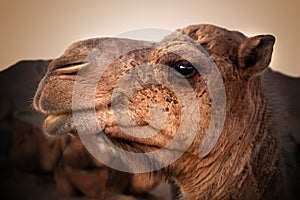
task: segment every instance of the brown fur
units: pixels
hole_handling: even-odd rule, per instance
[[[172,36],[158,43],[144,43],[148,48],[130,52],[114,61],[104,73],[97,85],[96,102],[96,108],[100,126],[104,128],[104,132],[116,143],[129,151],[144,152],[155,150],[165,146],[175,135],[179,126],[180,112],[180,107],[173,93],[167,88],[156,85],[138,85],[137,90],[130,99],[129,108],[131,115],[140,126],[150,124],[149,106],[159,103],[164,109],[167,117],[164,127],[155,137],[146,139],[133,137],[122,133],[109,110],[113,90],[120,77],[131,69],[143,64],[153,65],[158,63],[169,65],[178,58],[166,51],[151,48],[163,46],[169,48],[176,42],[175,48],[188,51],[190,47],[196,47],[201,44],[210,55],[210,59],[214,61],[222,75],[227,95],[226,120],[222,133],[217,143],[210,153],[205,158],[199,158],[198,151],[209,124],[211,111],[210,96],[205,83],[199,73],[188,79],[195,91],[199,105],[199,109],[201,114],[199,123],[200,127],[192,144],[177,161],[158,171],[142,174],[136,174],[134,179],[146,182],[146,188],[153,188],[160,180],[174,179],[179,186],[183,197],[187,199],[274,199],[283,198],[284,192],[284,181],[282,161],[277,128],[272,119],[272,110],[261,84],[261,73],[268,65],[270,61],[275,37],[268,35],[262,35],[249,38],[238,32],[228,30],[211,25],[193,25],[177,31],[193,38],[195,42],[187,41],[189,46],[184,46],[185,43]],[[53,61],[50,65],[46,75],[40,84],[34,100],[35,108],[41,112],[53,116],[44,122],[44,128],[47,133],[53,135],[59,135],[69,132],[75,132],[72,116],[72,93],[77,71],[70,71],[68,66],[75,66],[84,61],[87,55],[105,39],[92,39],[75,43],[59,58]],[[87,79],[93,78],[94,68],[88,68]],[[83,98],[80,109],[91,109]],[[82,112],[82,125],[87,121],[86,114]],[[126,41],[130,46],[131,40]],[[84,84],[81,92],[85,91]],[[183,92],[185,88],[180,88]],[[72,181],[76,184],[76,180]]]

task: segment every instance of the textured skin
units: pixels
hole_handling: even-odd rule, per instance
[[[188,54],[190,49],[202,45],[209,54],[209,58],[214,61],[222,76],[226,92],[227,102],[225,123],[222,133],[212,151],[205,158],[199,158],[198,150],[207,130],[210,119],[211,108],[209,92],[201,75],[197,73],[187,79],[195,91],[200,111],[199,121],[190,123],[199,123],[199,128],[192,144],[177,161],[162,169],[154,172],[142,174],[136,174],[134,180],[145,182],[145,189],[150,189],[163,180],[173,179],[180,186],[181,196],[187,199],[281,199],[284,195],[284,169],[280,151],[278,129],[272,118],[272,109],[261,85],[261,75],[264,69],[268,67],[271,57],[275,37],[268,35],[262,35],[249,38],[238,32],[228,30],[211,25],[193,25],[177,31],[194,39],[185,41],[179,40],[174,34],[158,43],[141,42],[149,48],[130,52],[116,59],[104,72],[97,86],[95,103],[99,124],[106,134],[114,142],[129,151],[140,152],[152,151],[163,147],[170,142],[176,134],[181,117],[179,104],[172,91],[159,85],[140,85],[138,80],[135,86],[136,90],[130,98],[129,107],[129,113],[140,127],[150,123],[149,107],[157,103],[161,105],[166,115],[166,122],[157,135],[151,138],[138,138],[124,134],[118,126],[110,110],[112,92],[119,79],[131,69],[144,64],[152,65],[159,64],[171,65],[181,59],[165,50],[156,49],[160,47],[184,51]],[[46,75],[40,83],[34,101],[34,105],[37,110],[50,116],[44,121],[44,130],[51,135],[62,135],[69,132],[76,133],[72,118],[72,92],[78,69],[69,67],[84,62],[86,58],[105,38],[80,41],[70,46],[66,52],[50,64]],[[79,108],[73,111],[80,113],[82,126],[88,122],[87,111],[92,108],[83,97]],[[96,69],[88,64],[86,76],[87,80],[93,80]],[[115,42],[121,41],[128,45],[133,45],[134,41],[128,40],[124,41],[116,38]],[[108,56],[110,51],[121,49],[102,49]],[[186,93],[185,88],[178,85],[179,92]],[[209,73],[209,66],[202,66],[205,73]],[[82,82],[81,93],[86,90],[84,82]],[[83,127],[88,131],[92,131],[96,127]],[[167,74],[158,71],[156,76],[164,76]],[[95,61],[100,62],[97,58],[102,59],[101,50]],[[118,99],[118,105],[122,107],[122,100]],[[169,151],[180,151],[180,149],[169,149]],[[199,62],[206,58],[199,57]],[[141,80],[146,77],[136,77]]]

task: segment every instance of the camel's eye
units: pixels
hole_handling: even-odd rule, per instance
[[[186,78],[188,78],[192,77],[196,74],[196,70],[193,65],[189,63],[179,62],[180,63],[176,63],[175,67],[174,65],[175,70],[179,72],[180,74]]]

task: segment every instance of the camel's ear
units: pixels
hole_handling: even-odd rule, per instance
[[[271,35],[259,35],[257,36],[251,37],[246,39],[239,47],[238,56],[238,61],[239,67],[244,78],[249,79],[260,74],[265,68],[267,68],[271,60],[274,42],[275,42],[275,37]]]

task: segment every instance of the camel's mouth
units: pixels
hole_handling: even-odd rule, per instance
[[[125,125],[117,125],[116,122],[112,122],[112,119],[108,116],[109,114],[105,112],[97,113],[101,115],[98,120],[100,126],[95,127],[87,126],[90,120],[87,116],[87,111],[82,112],[78,111],[74,113],[71,112],[69,113],[51,114],[45,119],[43,125],[43,129],[45,133],[51,136],[59,136],[67,134],[76,135],[83,133],[83,130],[85,130],[84,134],[85,133],[95,132],[99,132],[103,131],[114,143],[122,145],[135,144],[139,146],[148,146],[149,150],[154,148],[158,148],[163,145],[163,141],[152,141],[152,139],[142,138],[142,139],[127,135],[119,128]],[[78,120],[74,120],[75,116],[80,118],[80,123],[79,125]],[[107,119],[100,119],[105,118]]]

